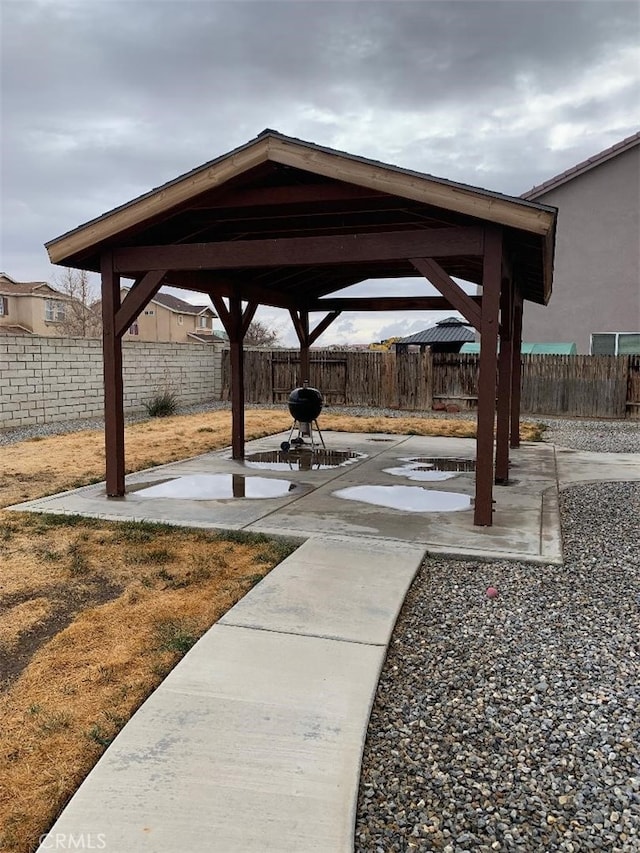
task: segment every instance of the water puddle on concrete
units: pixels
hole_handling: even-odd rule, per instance
[[[287,452],[278,450],[252,453],[245,457],[244,463],[245,467],[278,471],[299,470],[305,471],[316,470],[324,470],[347,465],[365,458],[366,454],[349,451],[335,451],[325,450],[311,451],[307,450],[299,451],[292,450]]]
[[[400,476],[413,481],[431,482],[448,480],[456,476],[456,472],[447,472],[430,469],[425,466],[416,466],[409,464],[405,466],[385,469],[384,472],[395,476]]]
[[[475,460],[451,457],[409,457],[398,460],[414,465],[427,466],[433,470],[445,472],[475,472],[476,468],[476,464]]]
[[[447,480],[456,477],[461,471],[475,471],[475,461],[462,459],[430,457],[410,457],[398,459],[405,464],[402,466],[384,469],[384,472],[395,476],[401,476],[413,481],[434,482]]]
[[[288,495],[299,487],[290,481],[276,478],[267,478],[234,474],[209,474],[184,476],[136,491],[136,497],[151,498],[167,498],[187,500],[209,500],[239,498],[259,499],[281,497]]]
[[[451,512],[469,509],[471,505],[471,498],[467,495],[451,492],[427,489],[417,486],[381,486],[366,485],[346,488],[333,493],[336,497],[409,512]]]

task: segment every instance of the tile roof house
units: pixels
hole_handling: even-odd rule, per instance
[[[640,353],[640,131],[524,193],[521,198],[558,207],[553,297],[550,303],[551,311],[543,311],[536,305],[530,305],[524,316],[523,339],[541,342],[576,341],[579,353],[608,354]]]
[[[475,334],[467,323],[456,317],[451,316],[438,322],[433,326],[417,333],[398,340],[395,345],[396,353],[407,352],[414,348],[419,348],[422,352],[428,347],[433,352],[443,352],[458,353],[463,343],[475,340]]]
[[[44,281],[18,282],[6,273],[0,271],[0,335],[21,335],[30,334],[42,336],[61,336],[66,334],[65,323],[73,298],[57,290]]]
[[[217,316],[210,306],[204,305],[193,305],[173,295],[160,291],[153,298],[129,328],[123,340],[188,342],[201,343],[222,343],[222,338],[212,329],[212,322]],[[122,288],[122,299],[126,294],[129,288]]]

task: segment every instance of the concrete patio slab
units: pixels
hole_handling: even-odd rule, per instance
[[[456,476],[443,482],[417,482],[384,471],[388,468],[402,467],[404,459],[419,457],[474,460],[475,440],[443,437],[324,433],[328,449],[364,454],[361,459],[338,468],[282,471],[256,470],[232,459],[227,449],[127,476],[127,496],[115,500],[106,497],[102,483],[13,507],[32,511],[74,513],[116,520],[143,520],[219,529],[238,529],[288,537],[309,538],[343,537],[410,543],[432,552],[485,559],[513,558],[539,562],[562,562],[559,522],[552,512],[542,513],[546,492],[558,492],[554,447],[542,444],[526,444],[512,453],[512,483],[494,489],[494,524],[490,529],[473,526],[473,508],[463,511],[408,512],[340,498],[335,493],[349,487],[390,485],[449,492],[474,498],[474,472],[456,472]],[[287,479],[297,488],[283,497],[262,499],[196,500],[166,497],[152,498],[139,491],[143,486],[187,476],[219,473]],[[285,433],[247,443],[247,453],[278,450]]]

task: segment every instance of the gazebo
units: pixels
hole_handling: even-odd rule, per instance
[[[395,350],[397,354],[409,352],[409,347],[418,347],[421,353],[428,348],[433,352],[442,353],[457,353],[465,342],[471,342],[475,340],[475,336],[467,324],[455,317],[448,317],[431,327],[396,341]]]
[[[551,293],[556,217],[555,208],[380,163],[293,138],[268,129],[253,140],[45,244],[52,263],[101,273],[102,291],[107,496],[120,497],[126,493],[122,365],[122,336],[162,285],[209,294],[229,337],[232,379],[232,457],[244,457],[243,338],[259,304],[288,309],[300,344],[301,377],[309,376],[309,348],[343,311],[456,310],[480,333],[476,478],[474,524],[491,526],[493,483],[508,483],[509,448],[519,445],[520,353],[523,301],[547,304]],[[389,279],[423,275],[442,295],[409,297],[393,296],[351,298],[334,295],[349,286],[370,279]],[[481,296],[468,296],[453,277],[483,286]],[[135,281],[123,301],[120,296],[122,276]],[[323,315],[313,326],[309,320],[312,314]]]

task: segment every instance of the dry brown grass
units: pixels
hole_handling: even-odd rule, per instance
[[[6,506],[79,486],[94,481],[104,479],[104,439],[102,431],[84,431],[26,441],[4,447],[0,479],[1,506]],[[127,426],[125,430],[127,472],[134,471],[197,455],[227,446],[231,441],[231,416],[229,411],[218,411],[209,413],[153,419]],[[249,410],[245,416],[247,438],[257,438],[283,430],[290,426],[291,419],[285,411],[265,411]]]
[[[0,634],[0,665],[6,678],[5,689],[0,692],[0,768],[0,850],[30,852],[115,734],[193,642],[293,548],[260,536],[227,535],[141,524],[115,524],[86,518],[1,514],[4,533],[0,554],[3,567],[2,598],[11,603]],[[44,550],[60,558],[42,558]]]
[[[0,512],[0,719],[0,848],[8,853],[30,853],[114,735],[189,647],[212,624],[292,548],[285,543],[268,542],[267,538],[217,534],[152,525],[122,524],[70,517]],[[104,478],[103,433],[81,432],[19,443],[3,448],[0,481],[2,507]],[[230,444],[230,412],[220,412],[155,419],[126,428],[127,470],[137,470],[219,449]],[[413,418],[358,418],[324,413],[322,430],[474,437],[475,421]],[[246,436],[253,439],[287,429],[292,419],[283,411],[246,411]],[[540,438],[525,426],[522,439]]]

